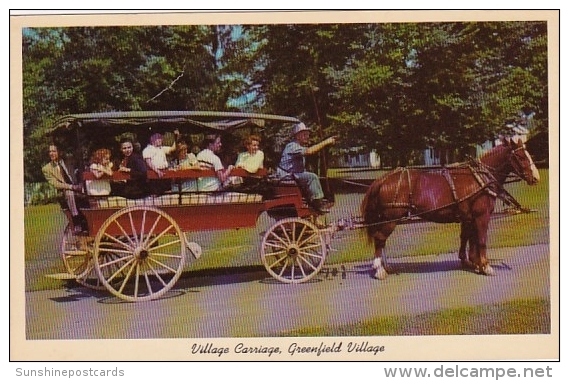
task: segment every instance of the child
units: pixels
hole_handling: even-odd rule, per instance
[[[111,157],[111,150],[104,148],[94,151],[91,158],[90,170],[97,180],[86,180],[86,186],[87,194],[98,196],[109,195],[111,192],[111,187],[110,180],[101,178],[105,175],[112,178],[113,172],[113,164],[110,159]]]

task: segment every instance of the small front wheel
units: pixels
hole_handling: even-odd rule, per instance
[[[94,251],[94,256],[99,259],[94,263],[99,278],[104,285],[111,293],[120,298],[129,301],[145,301],[158,298],[165,294],[177,281],[183,270],[186,257],[186,241],[177,223],[166,213],[158,208],[142,206],[133,206],[118,211],[112,215],[104,222],[95,238]]]
[[[71,275],[75,277],[75,281],[81,285],[96,290],[103,290],[106,288],[99,279],[96,272],[92,256],[93,242],[93,238],[91,237],[74,234],[72,225],[68,224],[65,228],[61,244],[61,255],[67,272]]]
[[[300,218],[286,218],[276,223],[268,229],[263,238],[260,252],[262,263],[273,278],[285,283],[302,283],[308,281],[320,271],[324,263],[327,252],[325,241],[319,229],[312,223]]]

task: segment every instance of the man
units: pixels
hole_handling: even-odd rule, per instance
[[[169,166],[167,156],[176,150],[176,142],[179,136],[179,132],[176,128],[174,132],[175,138],[173,144],[170,146],[163,146],[163,135],[159,133],[153,134],[150,138],[150,142],[142,152],[142,155],[146,163],[147,167],[154,171],[158,176],[160,180],[153,180],[149,182],[150,189],[154,194],[159,195],[171,189],[171,182],[168,180],[163,180],[164,172]]]
[[[157,174],[159,178],[162,178],[165,170],[169,167],[167,156],[176,150],[176,142],[180,134],[177,128],[174,132],[175,138],[173,144],[170,146],[163,146],[163,135],[157,132],[150,137],[150,142],[142,152],[142,155],[148,167],[153,170]]]
[[[311,172],[306,171],[305,166],[305,157],[314,154],[318,152],[327,146],[335,143],[336,137],[331,137],[323,141],[307,148],[310,136],[309,134],[310,130],[302,122],[293,127],[293,140],[285,146],[281,158],[277,171],[278,178],[293,178],[303,189],[307,194],[309,205],[319,213],[324,213],[328,212],[323,203],[324,195],[320,181],[317,175]]]
[[[147,184],[147,169],[143,157],[138,153],[134,152],[134,145],[132,139],[128,138],[123,138],[120,142],[120,149],[123,157],[118,167],[118,171],[129,174],[130,179],[125,181],[112,182],[112,194],[130,199],[134,199],[146,197],[148,195]]]
[[[216,177],[204,177],[198,179],[198,191],[217,191],[222,189],[222,185],[227,179],[234,166],[230,165],[226,170],[217,154],[221,150],[222,144],[220,135],[215,134],[205,136],[203,143],[204,149],[198,153],[197,158],[198,161],[204,168],[211,169],[216,173]]]
[[[77,205],[76,193],[82,193],[82,185],[77,183],[73,176],[73,172],[60,157],[60,154],[57,146],[53,144],[49,146],[49,152],[50,162],[42,167],[42,172],[48,183],[57,189],[61,197],[60,202],[63,207],[69,209],[72,215],[72,220],[75,233],[80,233],[87,230],[86,222],[84,217],[80,212]]]

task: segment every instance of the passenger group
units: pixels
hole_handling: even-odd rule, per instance
[[[131,199],[141,198],[151,195],[161,195],[167,192],[213,192],[232,188],[243,184],[251,179],[231,175],[233,168],[241,168],[251,174],[257,173],[264,165],[264,152],[260,149],[261,138],[254,134],[247,136],[244,142],[244,151],[238,154],[234,165],[224,166],[219,156],[222,146],[221,136],[217,134],[206,135],[203,140],[201,150],[197,146],[193,146],[190,153],[187,141],[181,138],[180,133],[176,128],[172,145],[163,146],[164,138],[162,134],[155,133],[150,136],[149,143],[140,153],[132,138],[123,138],[119,143],[121,158],[116,164],[111,161],[111,150],[107,148],[99,148],[92,153],[88,169],[93,175],[85,181],[85,192],[91,196],[115,195]],[[311,207],[319,212],[327,212],[323,202],[324,194],[318,176],[305,168],[305,157],[314,154],[329,145],[335,143],[335,138],[330,138],[308,147],[309,130],[302,122],[293,127],[291,142],[284,148],[276,173],[278,178],[283,180],[292,179],[301,187]],[[60,203],[71,212],[76,231],[86,230],[85,220],[80,211],[86,200],[80,196],[83,192],[83,187],[77,178],[77,172],[64,160],[57,146],[53,144],[49,146],[50,162],[41,168],[46,180],[60,192]],[[210,170],[216,175],[193,178],[183,178],[172,180],[164,177],[167,170],[176,171],[189,169],[198,171]],[[157,178],[148,179],[148,170],[155,172]],[[121,179],[121,175],[113,176],[115,172],[129,174]]]

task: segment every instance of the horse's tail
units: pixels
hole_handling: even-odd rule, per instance
[[[361,205],[361,212],[366,229],[368,241],[371,241],[373,235],[377,229],[377,224],[380,220],[381,216],[381,208],[380,191],[383,183],[383,179],[378,179],[373,182],[366,192]]]

